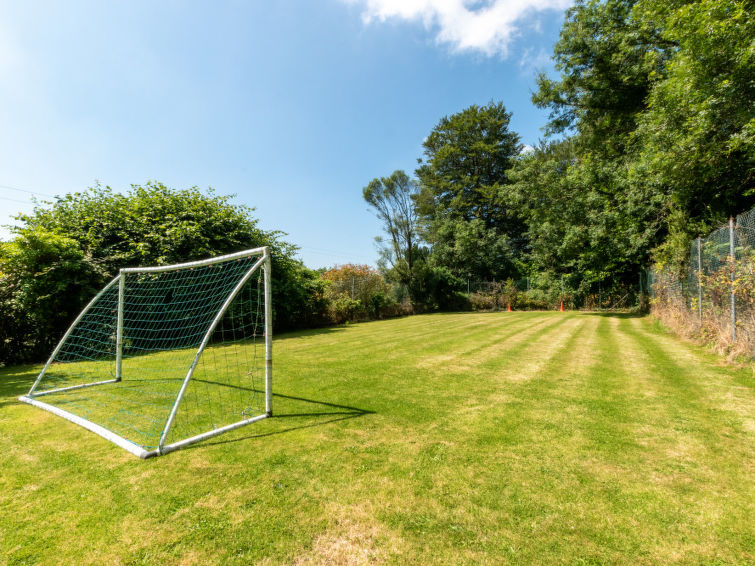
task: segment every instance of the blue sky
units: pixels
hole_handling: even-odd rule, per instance
[[[220,194],[236,194],[236,202],[254,206],[262,228],[287,231],[287,239],[301,247],[301,257],[310,268],[350,262],[374,264],[377,256],[374,241],[381,227],[362,199],[360,190],[373,178],[401,169],[412,172],[422,154],[422,141],[441,118],[472,105],[501,100],[513,114],[512,127],[527,145],[536,144],[547,116],[530,103],[536,70],[553,71],[549,60],[568,0],[344,0],[257,2],[0,2],[0,224],[10,224],[15,213],[31,210],[31,191],[41,197],[81,190],[99,181],[118,190],[153,179],[174,187],[211,186]],[[0,238],[9,238],[8,229],[0,229]]]

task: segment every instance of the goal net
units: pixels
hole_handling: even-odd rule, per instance
[[[270,258],[267,246],[201,261],[167,266],[121,269],[118,275],[91,300],[61,339],[28,394],[19,399],[61,416],[101,435],[142,458],[163,454],[272,415]]]

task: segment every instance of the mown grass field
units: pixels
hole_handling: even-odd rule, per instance
[[[299,564],[424,563],[476,564],[567,563],[571,564],[754,563],[755,559],[755,396],[752,369],[736,369],[662,332],[648,319],[622,315],[535,312],[429,315],[284,335],[275,338],[275,417],[164,457],[143,461],[87,431],[50,414],[16,401],[29,387],[40,367],[0,368],[0,564]]]

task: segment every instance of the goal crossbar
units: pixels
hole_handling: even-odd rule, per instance
[[[122,274],[137,273],[157,273],[173,271],[183,269],[207,266],[242,258],[257,254],[262,254],[263,258],[269,259],[269,247],[260,247],[206,259],[163,266],[123,268],[119,271]]]
[[[27,394],[18,399],[23,402],[55,414],[99,435],[135,455],[144,458],[165,454],[272,416],[272,352],[271,259],[268,247],[261,247],[207,259],[164,266],[123,268],[83,309],[60,340]],[[153,449],[148,449],[88,419],[50,403],[36,399],[43,396],[117,383],[121,381],[121,366],[123,358],[123,340],[125,282],[127,275],[158,274],[181,270],[191,270],[247,258],[260,256],[237,282],[215,315],[204,335],[191,364],[187,371],[159,438],[159,444]],[[204,352],[227,311],[252,276],[262,270],[264,294],[264,413],[246,418],[173,442],[167,441],[190,383]],[[117,283],[118,287],[117,314],[115,350],[115,378],[96,381],[38,391],[38,387],[72,332],[102,296]]]

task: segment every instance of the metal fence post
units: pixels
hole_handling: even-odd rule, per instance
[[[731,266],[731,293],[730,297],[731,319],[731,337],[733,343],[736,339],[736,318],[735,295],[735,255],[734,232],[734,217],[732,216],[729,221],[730,256]]]

